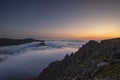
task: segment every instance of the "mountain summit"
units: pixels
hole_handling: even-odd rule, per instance
[[[103,40],[100,42],[99,42],[92,40],[88,42],[88,43],[84,45],[76,52],[69,55],[66,55],[63,60],[59,61],[52,62],[48,67],[44,69],[38,77],[38,80],[119,80],[120,78],[120,38],[114,38],[116,39]]]

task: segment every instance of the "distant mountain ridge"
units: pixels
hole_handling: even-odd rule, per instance
[[[59,61],[52,62],[48,67],[44,69],[38,77],[37,79],[40,80],[120,80],[120,38],[116,38],[114,39],[102,40],[100,43],[96,41],[92,40],[90,41],[86,44],[81,47],[77,52],[73,54],[73,53],[69,55],[66,55],[63,60]]]
[[[17,45],[24,44],[32,42],[37,41],[43,42],[45,40],[38,40],[30,38],[22,39],[16,39],[4,38],[0,38],[0,46],[3,47],[1,46],[6,46]]]

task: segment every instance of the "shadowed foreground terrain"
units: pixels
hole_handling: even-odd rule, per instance
[[[120,38],[117,38],[115,39],[104,40],[100,42],[100,43],[96,41],[90,41],[82,47],[75,53],[74,54],[66,55],[63,60],[59,61],[52,62],[48,67],[44,69],[38,77],[38,80],[120,80]]]

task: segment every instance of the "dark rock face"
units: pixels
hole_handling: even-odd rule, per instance
[[[45,46],[45,42],[44,44],[43,42],[38,45],[40,46]]]
[[[0,46],[6,46],[17,45],[24,44],[32,42],[37,41],[43,42],[43,40],[36,40],[31,38],[23,39],[12,39],[4,38],[0,38]]]
[[[39,46],[45,46],[46,45],[44,40],[41,40],[41,44],[40,42]]]
[[[116,39],[104,40],[99,43],[95,41],[90,41],[82,47],[75,53],[70,55],[66,55],[63,60],[54,62],[50,64],[47,68],[44,69],[38,77],[38,80],[119,80],[120,78],[120,38],[118,38]]]

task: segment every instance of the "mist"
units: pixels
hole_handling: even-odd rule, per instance
[[[80,47],[88,41],[46,41],[46,46],[38,46],[39,42],[35,42],[27,44],[15,46],[0,47],[0,57],[1,55],[3,59],[4,60],[0,61],[0,80],[28,80],[36,78],[40,72],[52,62],[54,61],[63,59],[66,54],[69,54],[78,50],[79,46]]]

